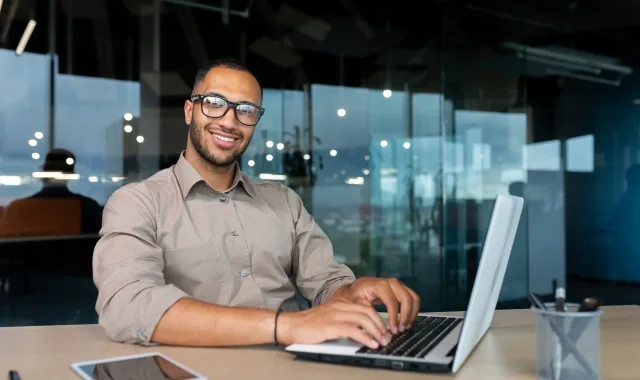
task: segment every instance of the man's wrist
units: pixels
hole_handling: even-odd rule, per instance
[[[347,284],[347,285],[342,286],[335,291],[333,295],[330,299],[330,301],[341,301],[352,302],[351,289],[351,284]]]
[[[282,311],[279,315],[277,320],[277,324],[275,334],[277,340],[279,344],[287,345],[291,344],[291,318],[294,313],[292,312],[288,312]]]

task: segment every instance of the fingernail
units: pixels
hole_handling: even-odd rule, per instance
[[[370,344],[371,346],[371,348],[375,349],[379,348],[379,344],[376,340],[372,339]]]
[[[391,329],[393,333],[393,334],[397,334],[398,332],[397,328],[396,327],[392,327],[392,329]]]
[[[385,339],[389,342],[391,341],[392,337],[393,336],[389,333],[387,333],[385,337]]]
[[[403,325],[400,326],[400,331],[401,333],[405,331],[405,326]]]

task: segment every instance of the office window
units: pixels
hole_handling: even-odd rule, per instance
[[[593,172],[594,168],[594,135],[586,135],[567,139],[566,143],[567,165],[567,171],[574,172]]]

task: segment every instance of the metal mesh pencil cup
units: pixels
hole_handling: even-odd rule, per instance
[[[578,312],[579,305],[567,303],[565,312],[556,312],[554,303],[545,303],[547,310],[534,308],[536,315],[536,371],[538,379],[551,380],[601,380],[600,357],[600,320],[603,310],[599,309],[593,312]]]

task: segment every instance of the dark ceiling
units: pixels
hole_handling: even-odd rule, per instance
[[[267,88],[299,88],[306,83],[342,84],[350,86],[400,87],[406,82],[417,88],[439,87],[443,63],[461,61],[469,65],[467,54],[482,51],[498,55],[506,53],[499,47],[507,40],[534,46],[558,45],[620,59],[627,67],[636,65],[640,57],[633,35],[637,35],[639,2],[631,0],[480,0],[458,1],[450,0],[375,2],[359,0],[293,1],[259,0],[163,0],[161,8],[160,39],[160,70],[176,87],[180,81],[188,87],[199,64],[204,60],[230,56],[246,61]],[[80,75],[137,80],[152,68],[140,64],[140,51],[152,46],[150,23],[153,0],[57,0],[56,5],[55,43],[60,62],[60,71]],[[26,50],[46,54],[49,45],[48,0],[5,0],[0,15],[0,41],[6,49],[15,49],[29,18],[37,19],[38,24]],[[227,20],[216,8],[223,9],[227,1],[231,10]]]

